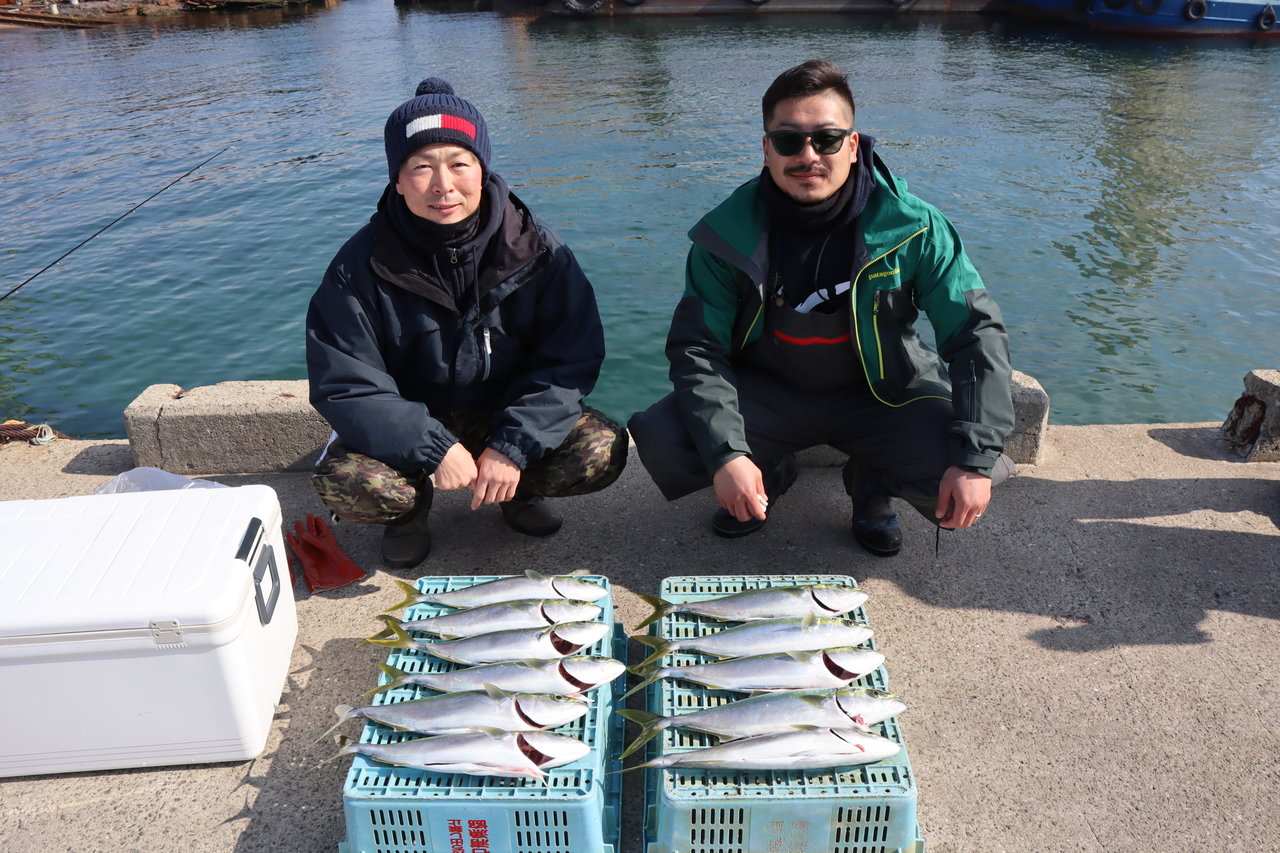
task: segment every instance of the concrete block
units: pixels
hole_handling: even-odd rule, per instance
[[[1048,421],[1049,397],[1042,387],[1032,376],[1014,370],[1011,382],[1015,419],[1014,429],[1006,444],[1005,452],[1017,465],[1039,464]],[[828,446],[820,446],[807,449],[796,455],[799,465],[811,467],[832,467],[844,464],[848,456]]]
[[[125,427],[136,464],[187,475],[300,471],[309,469],[330,436],[330,427],[310,405],[306,380],[227,382],[185,390],[173,385],[151,385],[124,410]]]
[[[1039,463],[1048,422],[1049,397],[1037,380],[1023,372],[1013,371],[1011,384],[1015,421],[1013,431],[1006,443],[1005,452],[1018,465],[1033,465]]]
[[[1234,445],[1237,452],[1249,462],[1269,462],[1280,461],[1280,370],[1254,370],[1244,377],[1244,393],[1237,400],[1222,427],[1223,436]]]

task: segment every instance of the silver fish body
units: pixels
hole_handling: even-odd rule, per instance
[[[660,598],[640,596],[654,607],[654,613],[638,626],[643,627],[664,616],[674,613],[689,613],[723,621],[754,621],[812,614],[818,616],[838,616],[861,606],[869,596],[858,587],[836,584],[815,584],[803,586],[781,586],[753,589],[718,597],[684,603],[672,603]]]
[[[562,598],[571,600],[593,602],[605,597],[609,592],[601,585],[570,576],[545,576],[529,569],[524,575],[500,578],[457,590],[441,593],[421,593],[413,586],[402,581],[396,583],[406,592],[405,600],[388,610],[397,609],[419,603],[432,603],[455,608],[472,608],[490,604],[517,600]]]
[[[788,651],[807,651],[846,646],[856,646],[870,639],[873,633],[869,627],[849,620],[825,617],[809,616],[754,621],[729,629],[700,636],[670,640],[639,636],[634,639],[655,649],[655,653],[638,665],[645,666],[666,654],[679,651],[695,651],[719,657],[736,657]]]
[[[829,769],[871,763],[893,756],[901,749],[900,745],[882,736],[864,730],[809,727],[801,727],[792,731],[762,735],[729,741],[714,746],[660,756],[637,767],[716,769],[724,771],[745,770],[800,770]]]
[[[631,694],[662,678],[679,678],[715,689],[746,692],[812,689],[842,687],[874,670],[884,662],[885,656],[877,651],[853,648],[834,648],[815,651],[776,653],[729,659],[712,663],[662,667],[646,672],[647,678],[625,695]]]
[[[495,603],[457,611],[438,616],[398,623],[403,629],[449,638],[458,638],[499,631],[546,627],[559,623],[592,621],[600,616],[603,608],[591,602],[563,599],[535,599]]]
[[[429,642],[412,640],[408,635],[392,626],[398,639],[390,641],[370,638],[371,642],[390,647],[405,648],[421,651],[452,662],[470,665],[476,665],[510,661],[537,660],[551,660],[571,656],[593,645],[608,633],[610,627],[601,622],[578,622],[561,624],[539,629],[520,629],[488,633],[452,640]]]
[[[441,735],[389,744],[364,744],[344,741],[338,755],[357,753],[387,764],[438,772],[545,780],[545,770],[576,761],[590,752],[590,748],[579,739],[547,732],[491,732]]]
[[[834,728],[868,727],[906,711],[906,705],[893,694],[873,688],[844,687],[824,690],[787,691],[763,694],[713,707],[665,717],[645,711],[622,709],[617,713],[642,726],[641,732],[620,756],[625,758],[667,728],[684,728],[709,734],[724,740],[729,740],[779,732],[798,725]]]
[[[419,700],[361,707],[339,706],[335,709],[340,721],[326,735],[349,719],[360,717],[399,731],[409,731],[426,734],[452,734],[476,732],[491,728],[506,731],[530,731],[554,728],[572,722],[587,713],[589,704],[585,699],[546,694],[511,693],[487,684],[487,690],[447,693]]]
[[[379,666],[392,680],[367,692],[371,694],[411,684],[442,692],[479,690],[490,684],[510,692],[579,696],[612,681],[625,671],[625,664],[615,659],[598,656],[576,656],[556,660],[504,662],[470,667],[443,672],[408,673],[385,664]]]

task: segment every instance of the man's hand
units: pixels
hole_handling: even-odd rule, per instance
[[[766,520],[767,499],[761,471],[748,456],[738,456],[723,465],[713,475],[714,490],[719,503],[739,521],[745,522],[753,518]]]
[[[508,501],[515,497],[516,491],[521,475],[521,469],[505,455],[491,448],[485,448],[476,463],[477,472],[471,508],[474,511],[484,504],[494,504]]]
[[[436,488],[446,491],[474,487],[477,477],[477,467],[475,461],[460,442],[456,442],[448,450],[434,473],[434,484]]]
[[[987,476],[951,465],[944,474],[941,480],[935,514],[940,527],[960,529],[969,527],[984,513],[991,500],[992,479]]]

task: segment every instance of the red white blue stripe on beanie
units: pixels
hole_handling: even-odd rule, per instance
[[[417,118],[407,124],[405,130],[405,138],[409,139],[418,133],[429,130],[453,130],[463,133],[473,140],[476,140],[476,128],[474,123],[453,115],[443,114],[434,114]]]

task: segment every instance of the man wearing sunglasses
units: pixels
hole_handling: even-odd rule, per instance
[[[780,74],[762,98],[764,169],[693,227],[684,294],[675,311],[666,347],[675,391],[631,419],[630,429],[643,464],[669,501],[712,484],[719,504],[712,529],[727,538],[758,531],[796,477],[795,451],[824,443],[850,455],[842,476],[852,503],[852,534],[860,546],[881,557],[898,553],[903,537],[890,499],[901,498],[942,528],[968,528],[984,513],[995,486],[1013,470],[1002,448],[1013,424],[1008,344],[1000,313],[969,260],[951,223],[932,206],[910,194],[873,151],[875,140],[854,130],[854,103],[845,76],[829,62],[810,61]],[[922,310],[933,328],[937,352],[925,345],[914,327]]]

